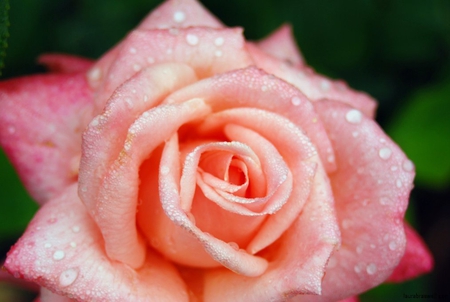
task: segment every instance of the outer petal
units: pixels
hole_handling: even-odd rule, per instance
[[[99,108],[103,108],[104,104],[116,88],[135,74],[140,70],[156,63],[175,62],[187,64],[195,70],[197,76],[201,78],[230,70],[244,67],[250,65],[252,61],[245,49],[245,41],[242,35],[242,29],[216,29],[195,27],[195,28],[160,30],[136,30],[130,33],[121,45],[114,62],[110,63],[100,60],[91,71],[91,75],[95,71],[102,76],[96,80],[102,82],[101,89],[96,97],[96,103]]]
[[[199,1],[191,0],[168,0],[154,10],[143,20],[139,26],[142,29],[152,29],[175,28],[197,27],[199,26],[215,28],[220,28],[224,26],[217,18],[204,8]]]
[[[266,272],[257,278],[250,278],[237,275],[221,269],[217,269],[205,273],[205,281],[204,298],[205,302],[214,301],[243,301],[247,302],[272,301],[283,301],[295,295],[302,294],[321,294],[321,285],[327,262],[333,250],[339,242],[339,232],[333,208],[333,199],[329,183],[323,168],[319,167],[314,180],[313,191],[300,216],[283,236],[277,242],[261,254],[269,260],[269,266]]]
[[[82,72],[86,71],[93,65],[93,61],[89,59],[84,58],[70,55],[52,53],[54,54],[46,54],[39,56],[38,61],[41,64],[47,67],[50,71],[55,72],[67,73],[78,72]]]
[[[377,104],[375,100],[365,93],[352,90],[342,81],[334,81],[326,77],[316,73],[310,68],[306,66],[301,66],[295,67],[272,57],[268,55],[252,44],[248,42],[247,48],[251,55],[257,66],[263,69],[267,72],[281,78],[295,86],[311,100],[314,101],[325,98],[342,102],[350,105],[360,110],[369,117],[374,117]]]
[[[403,218],[406,209],[414,175],[410,167],[409,161],[399,148],[383,132],[375,122],[367,118],[360,112],[338,102],[328,101],[316,102],[316,107],[331,137],[336,154],[338,170],[330,176],[336,203],[337,216],[341,226],[342,240],[341,248],[330,259],[323,283],[322,297],[299,296],[296,301],[321,301],[338,300],[360,293],[381,283],[391,274],[403,255],[406,242],[404,233]]]
[[[104,250],[102,237],[95,224],[78,198],[76,185],[72,185],[65,190],[63,194],[47,203],[38,213],[31,223],[23,236],[8,254],[5,266],[10,273],[34,282],[51,290],[59,295],[69,296],[77,300],[86,301],[148,301],[149,297],[157,301],[187,301],[188,299],[184,284],[176,270],[171,264],[154,253],[150,251],[143,267],[138,270],[132,270],[128,266],[108,259]]]
[[[297,65],[304,65],[304,60],[299,50],[293,35],[291,25],[285,24],[278,29],[270,35],[261,41],[257,43],[257,46],[266,53],[271,55],[280,60],[283,60],[292,64]]]
[[[54,293],[47,289],[42,287],[40,292],[40,296],[37,301],[33,301],[36,302],[76,302],[76,300],[71,299],[67,297],[62,296]]]
[[[15,166],[26,187],[35,200],[42,204],[59,193],[67,186],[76,181],[81,150],[81,135],[88,122],[92,117],[92,94],[82,73],[70,74],[39,75],[9,80],[0,83],[0,143]]]
[[[399,264],[395,269],[392,274],[387,281],[394,282],[400,282],[414,278],[420,275],[428,272],[432,269],[433,265],[433,259],[428,249],[422,240],[419,236],[410,226],[405,223],[405,232],[407,241],[406,246],[405,253],[402,258]]]

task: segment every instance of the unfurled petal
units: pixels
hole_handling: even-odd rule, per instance
[[[64,191],[61,195],[44,205],[29,225],[27,230],[23,236],[9,252],[5,265],[6,269],[17,276],[37,283],[49,289],[57,294],[84,301],[147,301],[149,296],[158,301],[188,301],[187,293],[183,282],[175,269],[170,263],[153,252],[149,251],[144,265],[138,270],[133,270],[127,265],[109,259],[105,253],[103,239],[96,225],[78,198],[76,185],[72,185]]]
[[[14,165],[26,187],[34,199],[41,204],[54,197],[71,184],[77,180],[79,162],[81,153],[81,139],[82,133],[92,117],[92,93],[84,77],[84,73],[72,73],[68,74],[54,74],[30,76],[0,82],[0,143]]]
[[[298,301],[320,301],[337,300],[360,293],[381,283],[391,274],[403,255],[406,242],[403,223],[403,219],[412,185],[414,174],[405,163],[410,162],[399,148],[385,134],[376,123],[357,110],[340,103],[331,101],[320,101],[315,104],[330,136],[336,153],[337,171],[330,175],[335,201],[337,215],[342,235],[342,245],[330,259],[323,282],[323,296],[319,298],[310,296],[298,297]]]
[[[257,66],[269,73],[274,75],[290,83],[299,89],[312,101],[320,100],[325,98],[345,103],[352,106],[361,111],[367,116],[373,118],[377,104],[375,100],[365,93],[356,91],[349,88],[345,82],[332,80],[322,75],[315,73],[309,66],[292,66],[268,55],[257,47],[248,42],[247,49],[251,55]]]
[[[70,55],[53,53],[45,54],[38,57],[38,62],[46,67],[52,72],[68,73],[79,72],[84,72],[88,70],[94,63],[92,60],[80,57]]]
[[[399,264],[395,269],[387,281],[390,282],[402,282],[416,277],[422,274],[427,273],[433,268],[433,259],[428,249],[423,241],[415,231],[410,226],[405,223],[406,245],[405,252]]]
[[[280,60],[288,62],[294,65],[304,65],[304,60],[297,45],[293,35],[291,26],[286,24],[278,29],[270,35],[264,39],[257,43],[257,46],[265,52],[271,55]]]

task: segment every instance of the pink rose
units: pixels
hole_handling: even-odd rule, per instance
[[[345,83],[320,76],[305,64],[286,25],[259,43],[246,42],[240,28],[227,28],[194,0],[170,0],[160,6],[120,43],[96,62],[64,55],[45,55],[39,60],[53,71],[49,74],[14,79],[1,83],[0,118],[0,141],[30,192],[42,206],[23,236],[8,254],[5,265],[10,274],[42,285],[42,301],[180,301],[335,301],[352,297],[387,280],[401,281],[432,269],[432,259],[422,241],[403,220],[414,175],[414,166],[373,120],[376,103],[369,95],[351,90]]]

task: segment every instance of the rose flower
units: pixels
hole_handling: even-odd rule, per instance
[[[227,28],[194,0],[171,0],[162,4],[122,41],[96,62],[72,56],[52,54],[42,56],[39,61],[50,69],[50,73],[3,81],[0,87],[0,141],[30,193],[42,206],[19,241],[9,252],[4,266],[12,275],[37,283],[42,287],[41,301],[215,301],[335,301],[352,297],[387,280],[401,281],[432,269],[431,257],[421,240],[403,220],[414,175],[414,166],[373,120],[376,102],[366,94],[352,90],[344,83],[317,74],[305,64],[293,40],[289,26],[284,26],[261,42],[249,42],[244,39],[241,28]]]

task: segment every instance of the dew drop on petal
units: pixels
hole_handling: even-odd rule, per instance
[[[239,245],[237,243],[233,242],[228,242],[228,246],[229,244],[234,250],[238,251],[239,249]]]
[[[331,86],[329,81],[327,80],[323,80],[321,83],[321,88],[323,91],[327,91],[330,89],[330,85]]]
[[[366,271],[369,275],[372,275],[376,273],[377,269],[377,268],[376,264],[372,263],[371,263],[367,266]]]
[[[218,37],[214,40],[214,44],[217,46],[222,46],[224,43],[224,38],[222,37]]]
[[[402,186],[402,184],[401,180],[397,179],[396,182],[396,186],[399,188],[403,187]]]
[[[45,243],[44,247],[47,248],[53,247],[52,246],[52,244],[48,243]]]
[[[296,106],[300,105],[301,101],[302,100],[298,97],[296,96],[291,99],[291,103],[295,106]]]
[[[217,57],[221,57],[223,54],[221,50],[216,50],[215,53],[216,58]]]
[[[95,67],[89,71],[87,76],[89,80],[95,82],[100,80],[101,78],[101,69],[97,67]]]
[[[77,246],[76,242],[71,242],[70,245],[71,247],[75,248]]]
[[[54,260],[62,260],[65,256],[65,255],[64,251],[60,250],[58,250],[54,252],[53,257]]]
[[[358,110],[356,109],[352,109],[347,112],[345,117],[348,122],[353,124],[357,124],[361,122],[362,118],[362,113]]]
[[[356,252],[359,254],[361,254],[363,250],[363,247],[362,246],[358,246],[356,249]]]
[[[189,34],[186,36],[186,40],[188,44],[193,46],[198,44],[199,43],[199,39],[196,35],[190,34]]]
[[[160,170],[161,174],[166,175],[170,172],[170,168],[168,166],[162,165],[164,166],[161,166]]]
[[[402,167],[405,171],[410,172],[414,170],[414,164],[409,160],[405,160],[402,165]]]
[[[73,228],[72,226],[72,230],[74,233],[78,233],[80,231],[80,227],[78,226],[74,226]]]
[[[130,53],[132,54],[136,54],[137,52],[138,51],[134,48],[132,46],[129,50]]]
[[[389,249],[393,251],[396,250],[397,246],[396,242],[392,241],[389,243]]]
[[[65,287],[70,285],[74,283],[77,278],[79,273],[77,268],[70,268],[61,273],[61,274],[59,277],[59,283],[61,287]]]
[[[354,270],[356,273],[360,273],[361,271],[361,269],[359,265],[358,264],[354,266]]]
[[[183,22],[186,18],[186,16],[184,12],[180,11],[176,11],[173,15],[173,20],[178,23],[179,23]]]
[[[380,158],[384,159],[385,160],[389,159],[392,153],[392,150],[390,148],[384,147],[386,148],[382,148],[379,150],[379,154]]]

